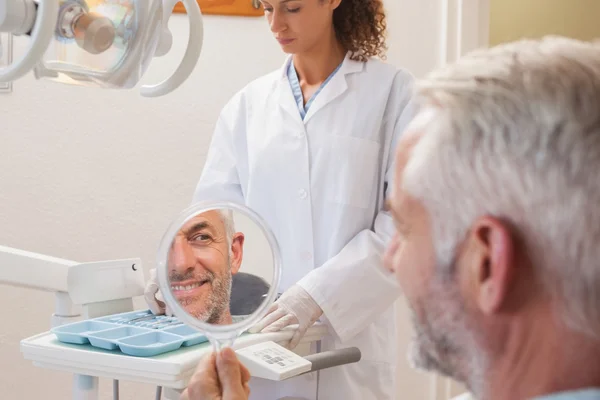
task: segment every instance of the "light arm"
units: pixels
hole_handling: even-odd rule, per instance
[[[0,246],[0,284],[30,288],[43,291],[54,292],[56,296],[56,311],[52,325],[60,324],[63,320],[80,316],[72,310],[74,305],[84,305],[87,316],[110,308],[128,306],[132,298],[143,294],[144,282],[142,263],[140,259],[127,259],[80,263],[8,247]]]
[[[0,246],[0,284],[7,284],[11,286],[25,287],[43,291],[56,292],[68,292],[68,274],[71,267],[79,264],[73,261],[52,257],[8,247]]]

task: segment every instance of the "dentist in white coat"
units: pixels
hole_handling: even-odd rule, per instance
[[[397,355],[394,304],[400,293],[394,277],[381,265],[384,248],[393,233],[391,217],[382,208],[392,175],[395,144],[413,114],[411,103],[413,79],[410,74],[376,59],[384,53],[385,17],[381,0],[262,0],[271,30],[289,57],[280,69],[248,84],[225,105],[218,120],[206,162],[193,200],[227,200],[245,204],[264,218],[279,240],[283,258],[281,296],[270,312],[252,331],[277,331],[288,325],[299,324],[299,329],[290,346],[295,346],[309,326],[319,318],[329,326],[330,335],[322,341],[322,350],[357,346],[363,354],[360,362],[294,378],[283,383],[251,378],[251,399],[271,400],[286,397],[327,400],[384,400],[394,398]]]

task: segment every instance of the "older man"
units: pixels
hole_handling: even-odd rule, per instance
[[[228,210],[211,210],[193,217],[182,226],[173,240],[169,254],[168,262],[171,291],[180,304],[188,313],[205,322],[215,324],[231,324],[233,320],[230,305],[232,282],[232,276],[238,273],[243,257],[244,234],[235,230],[232,212]],[[151,270],[152,274],[146,290],[146,300],[154,314],[170,313],[161,298],[157,298],[159,294],[155,270]]]
[[[243,255],[244,233],[235,232],[231,212],[219,210],[211,210],[198,215],[186,222],[173,240],[168,260],[169,270],[169,280],[172,292],[174,296],[187,312],[208,323],[217,324],[231,324],[230,300],[232,281],[232,275],[236,274],[241,266]]]
[[[386,256],[386,263],[394,270],[414,313],[415,339],[411,357],[417,367],[442,373],[465,384],[477,399],[600,399],[600,365],[600,124],[600,47],[556,37],[538,41],[525,41],[475,53],[454,65],[433,73],[419,85],[420,112],[398,146],[396,180],[390,206],[398,230]]]
[[[592,44],[559,38],[549,38],[539,41],[523,41],[473,53],[453,65],[434,72],[421,82],[417,95],[421,109],[399,144],[396,161],[396,178],[389,206],[398,230],[385,257],[386,265],[395,272],[414,315],[415,337],[410,356],[416,367],[444,374],[466,385],[475,398],[484,400],[559,399],[600,399],[600,172],[600,48]],[[219,377],[226,400],[246,398],[248,373],[228,351],[222,358],[204,360],[189,385],[188,399],[212,399],[207,377]]]

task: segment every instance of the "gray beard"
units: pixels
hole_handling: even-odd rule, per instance
[[[466,311],[457,290],[453,289],[455,282],[440,279],[433,283],[429,292],[425,297],[426,301],[421,304],[419,310],[411,309],[414,334],[408,353],[410,363],[413,368],[438,373],[462,383],[467,386],[473,394],[480,394],[483,386],[483,377],[486,365],[484,353],[480,352],[477,342],[468,324]],[[419,320],[419,315],[425,320]]]
[[[207,306],[204,313],[201,315],[196,317],[210,324],[217,324],[221,322],[221,320],[229,308],[231,292],[231,274],[227,273],[220,279],[215,279],[213,282],[212,292],[207,300]]]
[[[218,324],[229,309],[232,281],[231,272],[230,257],[227,261],[228,269],[226,274],[218,276],[211,272],[207,271],[207,275],[211,278],[209,283],[211,286],[211,290],[205,303],[204,311],[190,313],[193,317],[201,321],[211,324]],[[185,310],[186,306],[193,304],[200,299],[195,297],[180,301],[181,305]]]

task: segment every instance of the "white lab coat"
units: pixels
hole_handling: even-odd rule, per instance
[[[228,200],[245,204],[263,217],[278,239],[283,259],[281,292],[298,282],[324,310],[323,319],[332,333],[322,341],[322,350],[356,346],[362,351],[362,360],[355,364],[334,368],[276,383],[257,379],[251,381],[252,399],[270,400],[288,396],[311,399],[319,400],[382,400],[394,398],[397,350],[394,305],[400,294],[395,278],[381,266],[382,251],[393,230],[391,217],[383,210],[384,192],[392,177],[395,144],[413,114],[411,99],[414,79],[406,72],[374,59],[365,63],[353,61],[347,56],[341,67],[316,98],[302,121],[287,76],[288,58],[281,69],[252,82],[234,96],[223,109],[216,126],[206,163],[194,196],[194,201],[211,199]]]

